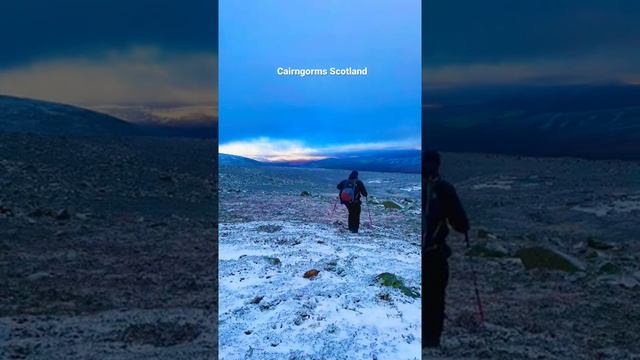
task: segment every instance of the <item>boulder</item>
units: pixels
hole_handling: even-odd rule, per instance
[[[570,256],[558,251],[539,246],[521,249],[515,255],[519,257],[527,270],[536,268],[562,271],[572,273],[578,271],[584,270],[584,266],[578,261]]]

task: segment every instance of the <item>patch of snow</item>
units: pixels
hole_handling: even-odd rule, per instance
[[[413,185],[408,187],[400,188],[400,190],[409,192],[416,191],[421,191],[421,185]]]
[[[513,181],[511,180],[497,180],[489,182],[473,185],[472,187],[474,190],[491,189],[507,190],[511,190],[512,188]]]
[[[640,211],[640,196],[631,196],[631,197],[618,200],[614,200],[609,203],[587,206],[579,205],[572,208],[573,210],[592,214],[600,217],[612,214],[613,213],[627,213],[636,211]]]

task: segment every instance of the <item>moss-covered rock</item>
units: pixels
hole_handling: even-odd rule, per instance
[[[391,200],[385,200],[383,203],[384,207],[387,209],[402,209],[402,206],[399,204]]]
[[[572,273],[580,270],[584,267],[574,259],[558,251],[538,246],[539,247],[532,247],[519,250],[516,254],[521,260],[527,270],[537,268],[563,271]]]
[[[376,277],[376,281],[381,285],[390,287],[398,289],[405,295],[412,298],[416,298],[421,297],[419,293],[407,287],[401,279],[397,275],[390,273],[386,272],[380,274]]]

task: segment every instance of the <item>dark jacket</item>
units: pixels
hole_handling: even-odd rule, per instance
[[[469,229],[469,222],[466,214],[454,187],[444,180],[439,179],[435,181],[429,181],[422,193],[423,199],[423,221],[425,234],[424,238],[423,247],[429,248],[434,245],[445,246],[447,237],[449,233],[449,226],[461,233],[466,233]]]
[[[355,198],[354,203],[361,203],[361,196],[363,196],[367,197],[368,195],[367,191],[362,181],[356,178],[355,179],[344,180],[340,182],[337,186],[337,189],[341,191],[344,189],[348,181],[352,181],[355,180],[356,183],[355,188]]]

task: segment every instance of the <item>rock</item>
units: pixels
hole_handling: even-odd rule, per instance
[[[384,207],[387,209],[402,209],[403,207],[399,204],[391,200],[385,200],[383,203]]]
[[[253,298],[250,302],[250,304],[259,304],[261,302],[264,297],[262,296],[257,296]]]
[[[620,272],[620,271],[619,267],[610,262],[608,262],[606,263],[600,267],[600,272],[606,274],[616,274]]]
[[[598,240],[592,237],[588,238],[587,243],[588,247],[599,250],[608,250],[613,248],[613,245],[608,244]]]
[[[390,287],[398,289],[405,295],[412,298],[416,298],[420,297],[420,294],[413,290],[405,286],[404,282],[396,275],[391,273],[386,272],[380,274],[376,277],[376,281],[381,285]]]
[[[171,176],[167,175],[160,175],[159,178],[159,180],[170,183],[174,183],[175,182],[173,178]]]
[[[584,270],[584,266],[575,259],[559,251],[537,246],[539,247],[532,247],[519,250],[516,254],[521,260],[527,270],[537,268],[563,271],[572,273],[580,270]]]
[[[37,272],[28,276],[27,279],[30,281],[36,281],[46,279],[52,277],[52,276],[50,273],[46,272]]]
[[[624,276],[620,276],[617,280],[611,281],[611,284],[617,285],[630,289],[632,289],[638,286],[640,286],[640,280],[632,276],[626,275],[622,275]]]
[[[128,326],[120,334],[119,339],[121,342],[145,345],[151,345],[157,347],[167,347],[193,341],[202,333],[197,325],[188,323],[184,324],[179,324],[167,322],[159,322],[153,323],[133,324]]]
[[[38,217],[49,216],[51,215],[51,211],[50,210],[46,210],[41,208],[38,208],[30,212],[28,216],[38,218]]]
[[[3,207],[1,204],[0,207],[0,215],[3,215],[8,217],[13,216],[13,210],[7,207]]]
[[[275,257],[265,257],[266,260],[272,265],[277,266],[281,265],[281,262],[279,258]]]
[[[590,251],[586,254],[586,258],[590,260],[592,260],[598,257],[599,256],[597,251],[592,251],[594,250]]]
[[[9,252],[10,248],[6,243],[0,240],[0,254],[4,254]]]
[[[53,215],[54,219],[59,220],[69,220],[70,218],[70,214],[68,210],[66,209],[63,209],[59,210]]]
[[[87,220],[89,218],[89,214],[83,213],[77,213],[76,212],[75,217],[81,220]]]
[[[311,193],[307,191],[302,191],[300,195],[300,196],[307,197],[311,196]]]
[[[273,233],[281,231],[283,228],[283,227],[279,225],[275,225],[269,224],[267,225],[262,225],[258,226],[257,230],[258,232]]]
[[[303,276],[304,278],[311,279],[315,278],[319,273],[320,271],[316,269],[312,269],[307,271],[306,271]]]
[[[331,260],[325,264],[324,269],[326,271],[335,271],[337,267],[337,260],[333,259],[334,260]]]
[[[508,254],[506,249],[499,245],[492,243],[485,242],[474,245],[466,252],[466,256],[472,256],[490,258],[499,258],[506,257]]]

